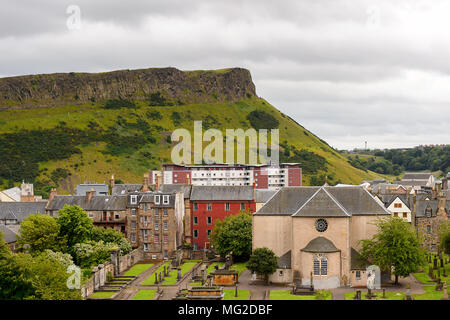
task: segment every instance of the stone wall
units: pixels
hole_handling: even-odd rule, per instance
[[[143,254],[141,249],[137,249],[124,256],[117,258],[116,253],[111,253],[111,261],[101,264],[97,266],[92,269],[92,275],[90,279],[83,285],[81,289],[81,293],[84,298],[88,297],[102,286],[104,285],[107,280],[107,274],[110,272],[113,276],[117,276],[135,264],[143,259]]]

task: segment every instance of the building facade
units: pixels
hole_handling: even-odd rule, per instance
[[[278,270],[269,278],[272,283],[287,283],[296,282],[308,286],[312,279],[315,289],[321,289],[334,288],[346,285],[359,286],[364,282],[362,277],[366,277],[357,263],[360,240],[371,238],[377,231],[376,226],[370,223],[381,217],[390,215],[389,211],[382,205],[363,187],[289,187],[280,189],[272,198],[253,215],[253,249],[266,247],[272,250],[278,258]]]
[[[238,214],[243,211],[252,213],[256,211],[255,200],[255,189],[250,186],[192,186],[191,197],[190,195],[192,245],[195,250],[210,249],[212,245],[211,235],[217,220],[222,220],[228,216]]]
[[[161,184],[191,184],[195,186],[251,186],[255,185],[257,189],[277,189],[287,186],[302,186],[302,171],[298,163],[283,163],[278,165],[233,165],[223,164],[201,165],[190,166],[186,165],[163,164],[161,171],[150,171],[149,176],[150,184],[157,184],[157,176],[160,175],[162,180]]]

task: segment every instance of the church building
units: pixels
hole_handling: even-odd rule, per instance
[[[324,186],[322,187],[286,187],[279,190],[253,216],[253,249],[264,247],[271,249],[278,258],[278,270],[268,279],[273,283],[286,283],[299,282],[304,285],[309,285],[312,278],[315,289],[327,289],[345,286],[361,287],[365,286],[367,277],[366,270],[366,265],[361,264],[358,251],[361,247],[360,240],[369,239],[377,232],[377,227],[372,222],[381,217],[388,217],[391,213],[382,205],[365,189],[359,186],[332,187]]]

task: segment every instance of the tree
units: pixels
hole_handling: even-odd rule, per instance
[[[121,250],[120,254],[123,255],[127,254],[132,251],[131,245],[125,237],[122,232],[112,228],[108,228],[94,227],[93,232],[91,239],[93,241],[102,241],[106,243],[113,243],[117,245]]]
[[[229,216],[221,221],[217,221],[213,230],[212,237],[215,249],[220,255],[224,256],[232,252],[234,257],[244,259],[251,254],[252,244],[252,219],[249,212],[241,212],[240,214]]]
[[[450,255],[450,222],[445,222],[440,226],[439,231],[440,250],[448,255]]]
[[[247,264],[247,268],[252,272],[260,275],[264,275],[267,284],[269,280],[269,275],[273,274],[277,268],[277,258],[272,250],[265,247],[263,248],[258,248],[254,250]]]
[[[5,257],[11,253],[8,246],[7,245],[4,240],[4,236],[2,232],[0,230],[0,260],[3,257]]]
[[[60,226],[60,235],[66,239],[69,250],[77,243],[82,243],[89,240],[91,238],[93,231],[93,223],[91,219],[85,211],[80,207],[75,205],[73,206],[65,205],[59,212],[57,219],[57,221]]]
[[[111,243],[105,243],[102,241],[97,242],[93,241],[86,241],[88,242],[75,244],[73,248],[73,255],[75,263],[79,266],[83,268],[89,268],[105,262],[110,260],[110,255],[112,250],[120,249],[117,244]]]
[[[60,227],[55,218],[47,215],[37,213],[39,214],[33,214],[24,219],[21,224],[19,230],[20,236],[18,240],[18,244],[22,249],[27,245],[31,254],[36,254],[42,252],[47,249],[58,251],[62,249],[64,245],[64,240],[59,235]]]
[[[378,227],[378,232],[369,240],[362,240],[361,257],[367,261],[380,267],[381,270],[388,271],[393,267],[394,268],[395,284],[398,284],[398,277],[407,277],[411,272],[415,272],[426,264],[425,253],[417,236],[410,224],[399,217],[388,217],[390,218],[378,219],[374,224]]]

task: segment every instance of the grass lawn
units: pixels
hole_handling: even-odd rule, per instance
[[[153,266],[153,264],[136,264],[130,268],[124,275],[125,276],[137,276],[144,272]]]
[[[425,284],[434,284],[434,283],[427,274],[422,272],[423,273],[413,273],[414,276],[420,283]]]
[[[164,285],[172,285],[176,284],[177,280],[177,272],[176,270],[172,270],[169,276],[165,278],[163,282],[161,283]],[[192,268],[198,263],[196,262],[187,262],[181,265],[181,278],[187,273],[192,270]]]
[[[217,265],[219,268],[220,270],[220,266],[221,268],[224,264],[224,262],[215,262],[210,265],[209,266],[207,269],[207,274],[209,275],[213,270],[214,272],[214,267]]]
[[[139,290],[136,295],[131,299],[133,300],[153,300],[156,294],[156,290],[152,289],[153,290]]]
[[[89,297],[92,298],[109,298],[113,296],[113,295],[117,293],[118,292],[95,292]]]
[[[385,294],[386,298],[382,298],[382,292],[375,292],[373,293],[377,296],[371,300],[403,300],[405,296],[405,292],[385,292]],[[347,292],[349,293],[345,293],[345,300],[355,300],[353,299],[356,294],[356,292]],[[362,290],[361,293],[361,300],[367,300],[366,297],[367,292]]]
[[[293,295],[290,290],[271,290],[270,293],[270,299],[268,300],[316,300],[316,296],[311,296]],[[332,295],[330,291],[326,291],[327,295],[326,300],[332,300]]]
[[[225,295],[224,296],[224,300],[248,300],[250,295],[250,291],[248,290],[239,290],[238,288],[238,297],[235,297],[235,289],[224,289],[223,291]]]
[[[418,280],[420,282],[423,284],[436,284],[431,279],[428,274],[428,267],[432,267],[434,263],[429,263],[427,269],[426,267],[424,272],[413,273],[413,274]],[[445,267],[446,275],[448,276],[444,277],[443,272],[441,268],[441,280],[447,282],[447,284],[450,284],[450,264],[447,264],[443,267]],[[433,272],[436,278],[437,278],[438,274],[438,270],[434,270]]]
[[[241,263],[236,263],[231,266],[230,269],[230,270],[234,270],[238,271],[238,275],[240,276],[242,272],[246,269],[246,266],[247,262],[239,262]]]
[[[197,286],[202,286],[202,283],[200,282],[193,282],[189,283],[189,285],[194,287]]]
[[[166,268],[170,267],[170,262],[167,262],[162,265],[153,273],[145,280],[140,284],[143,285],[154,285],[155,283],[155,273],[158,274],[161,272],[161,274],[164,270],[164,266],[166,266]]]
[[[423,289],[427,292],[423,294],[413,294],[413,298],[416,300],[440,300],[443,296],[443,291],[435,291],[435,286],[424,286]]]

